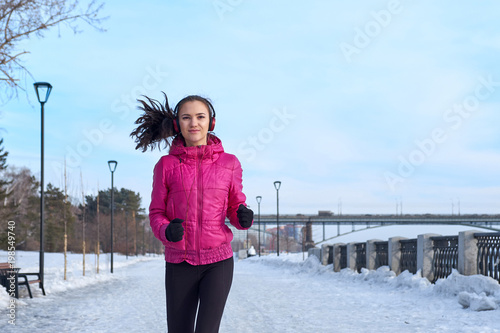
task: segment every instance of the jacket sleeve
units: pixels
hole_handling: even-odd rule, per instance
[[[168,188],[165,179],[165,175],[163,165],[163,159],[162,157],[155,166],[153,176],[153,181],[151,198],[151,202],[149,208],[149,213],[150,225],[155,236],[158,239],[163,243],[167,243],[165,231],[170,221],[166,218],[166,205],[168,192]]]
[[[245,205],[246,197],[242,190],[243,189],[242,182],[242,168],[240,163],[238,159],[234,156],[234,162],[233,166],[231,183],[229,191],[227,217],[233,226],[240,230],[245,230],[249,228],[242,228],[237,217],[237,210],[240,204]]]

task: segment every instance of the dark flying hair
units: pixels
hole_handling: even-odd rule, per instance
[[[130,136],[135,138],[136,150],[141,149],[143,153],[149,149],[153,150],[156,146],[160,151],[163,142],[165,148],[169,147],[173,139],[176,135],[183,135],[179,133],[177,134],[174,129],[174,122],[177,120],[178,112],[186,102],[200,101],[205,104],[209,111],[210,117],[210,122],[215,116],[215,111],[210,101],[203,97],[196,95],[190,95],[185,97],[177,103],[173,111],[168,104],[168,99],[166,94],[162,92],[165,98],[164,105],[154,99],[144,96],[146,100],[137,100],[142,104],[137,108],[144,112],[134,123],[140,125],[131,132]]]
[[[153,150],[156,146],[160,151],[162,143],[167,147],[170,145],[170,141],[166,139],[175,135],[174,126],[175,117],[173,110],[169,107],[167,95],[163,92],[165,99],[164,105],[157,100],[144,96],[146,100],[137,100],[142,104],[137,108],[143,111],[143,113],[134,123],[140,125],[131,132],[130,136],[135,137],[136,149],[137,150],[141,149],[143,153],[149,149]]]

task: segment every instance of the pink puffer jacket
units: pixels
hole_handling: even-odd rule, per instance
[[[236,212],[240,204],[245,204],[246,198],[242,191],[242,169],[239,161],[235,156],[224,152],[220,139],[213,135],[209,135],[208,144],[195,147],[185,147],[181,138],[174,139],[168,155],[162,157],[154,168],[152,196],[149,212],[150,224],[154,234],[165,245],[165,261],[172,263],[178,263],[185,261],[193,265],[201,265],[213,263],[229,258],[233,255],[230,243],[233,238],[232,232],[225,224],[225,217],[229,218],[230,223],[238,229],[245,230],[239,224]],[[165,236],[165,231],[170,221],[176,218],[183,219],[184,236],[180,242],[169,242]]]

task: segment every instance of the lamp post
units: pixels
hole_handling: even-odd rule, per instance
[[[260,205],[262,198],[262,196],[258,196],[257,195],[256,200],[258,204],[258,240],[259,254],[259,258],[261,255],[261,243],[260,236],[261,238],[260,221]]]
[[[281,181],[275,181],[274,184],[274,186],[277,192],[277,256],[279,256],[279,190],[281,185]]]
[[[113,273],[113,230],[114,224],[113,226],[114,206],[114,173],[116,169],[117,165],[117,161],[113,160],[108,161],[108,163],[111,174],[111,200],[110,204],[111,216],[111,261],[110,272]]]
[[[48,100],[52,87],[50,83],[44,82],[35,82],[34,86],[38,100],[41,105],[41,177],[40,212],[40,246],[39,263],[40,283],[43,287],[44,277],[44,236],[43,232],[44,224],[44,105]]]
[[[248,257],[249,243],[249,229],[247,229],[246,232],[246,245],[247,255]],[[250,206],[246,206],[249,208],[250,208]]]
[[[128,245],[128,213],[129,212],[125,211],[125,223],[126,229],[125,227],[126,231],[126,258],[128,261],[128,248],[129,250]]]

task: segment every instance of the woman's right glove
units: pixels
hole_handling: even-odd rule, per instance
[[[253,220],[253,211],[242,204],[240,204],[238,209],[237,212],[237,217],[242,228],[250,228],[252,224]]]
[[[177,219],[172,220],[165,230],[165,235],[167,240],[171,242],[177,242],[182,240],[184,233],[184,228],[182,225],[183,220],[181,219],[175,218]]]

